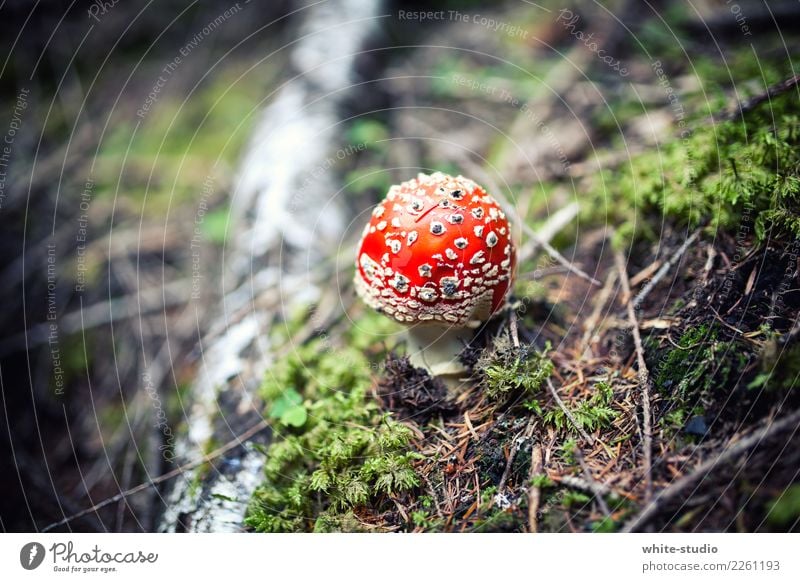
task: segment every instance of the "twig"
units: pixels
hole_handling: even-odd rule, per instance
[[[693,233],[686,240],[661,267],[658,271],[639,293],[633,301],[633,307],[637,309],[655,287],[664,277],[669,271],[679,260],[690,246],[696,241],[700,233],[700,228]]]
[[[190,296],[191,282],[188,278],[166,283],[163,287],[143,288],[132,294],[96,303],[60,316],[57,322],[60,331],[66,335],[107,324],[112,321],[118,321],[188,303]],[[0,343],[0,356],[48,343],[52,322],[45,322],[36,325],[24,332],[11,337]]]
[[[583,454],[579,447],[576,446],[574,450],[575,456],[587,481],[592,488],[592,491],[601,509],[606,516],[610,516],[611,512],[604,498],[604,493],[598,494],[596,491],[606,488],[594,478],[589,468],[584,459]]]
[[[543,470],[543,456],[541,447],[538,443],[534,443],[531,454],[531,467],[529,477],[531,484],[529,490],[529,505],[528,509],[529,525],[529,529],[531,533],[538,533],[538,512],[541,499],[541,490],[534,480],[537,476],[542,474]]]
[[[499,483],[497,490],[498,494],[502,494],[504,492],[505,486],[511,471],[519,446],[517,439],[514,439],[514,441],[509,452],[509,455],[504,472]]]
[[[262,420],[234,439],[197,460],[189,462],[166,473],[134,487],[121,492],[77,513],[66,517],[60,521],[49,524],[40,531],[43,533],[91,513],[95,512],[102,508],[140,492],[156,486],[183,473],[215,459],[245,442],[269,426],[266,420]]]
[[[649,500],[652,496],[652,428],[650,402],[650,379],[644,356],[644,350],[639,330],[639,326],[630,292],[630,287],[624,259],[621,251],[615,251],[615,260],[627,306],[628,318],[631,326],[636,352],[639,382],[642,398],[643,432],[645,483],[645,499]]]
[[[800,409],[777,421],[772,422],[760,429],[732,444],[715,457],[699,464],[693,472],[675,481],[670,485],[662,490],[643,510],[626,524],[622,531],[627,532],[639,531],[645,525],[668,503],[675,498],[683,494],[713,471],[719,466],[725,466],[738,456],[758,446],[763,440],[777,436],[785,431],[792,430],[793,434],[799,430],[800,416]]]
[[[535,417],[531,415],[525,428],[514,438],[505,469],[497,489],[499,495],[503,493],[503,492],[517,453],[523,441],[531,436],[533,430],[533,426],[535,422]]]
[[[550,258],[563,266],[569,271],[595,285],[600,286],[599,282],[574,265],[550,245],[550,240],[565,228],[578,214],[579,206],[576,202],[561,209],[555,213],[540,227],[538,232],[534,231],[525,221],[518,216],[517,220],[530,239],[519,251],[520,262],[532,257],[540,248],[546,252]],[[505,212],[513,216],[517,215],[514,209],[498,189],[498,197]]]
[[[552,382],[548,377],[547,382],[548,388],[555,401],[576,429],[586,441],[590,445],[594,444],[595,439],[583,429],[558,395]]]
[[[554,248],[550,244],[549,242],[543,239],[529,226],[525,223],[522,224],[523,229],[531,239],[520,255],[523,260],[534,253],[540,248],[547,253],[549,257],[563,266],[572,273],[596,286],[601,286],[601,283],[573,264]]]
[[[435,489],[428,476],[423,474],[423,479],[425,482],[433,500],[436,511],[440,519],[445,520],[445,516],[443,512]]]
[[[516,311],[512,310],[510,313],[509,325],[512,342],[515,348],[519,348],[520,346],[518,325]]]
[[[733,119],[755,108],[762,103],[771,99],[800,85],[800,75],[795,75],[773,85],[767,88],[766,92],[739,103],[733,110],[722,114],[722,119]]]
[[[584,335],[581,341],[579,352],[582,356],[587,347],[590,347],[591,339],[593,335],[594,329],[598,322],[602,310],[608,301],[615,284],[617,276],[616,271],[610,271],[606,279],[606,281],[599,295],[595,306],[590,316],[586,321],[584,325],[585,329]]]
[[[594,481],[590,481],[577,477],[569,475],[565,475],[563,476],[553,477],[554,480],[566,486],[588,492],[594,495],[598,498],[612,493],[611,489],[601,483]]]

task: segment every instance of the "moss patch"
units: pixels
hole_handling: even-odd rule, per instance
[[[584,218],[589,222],[617,223],[621,238],[647,234],[648,223],[641,216],[657,213],[679,225],[692,228],[706,224],[712,229],[731,229],[742,225],[755,232],[758,241],[763,240],[769,228],[775,228],[773,235],[783,233],[800,237],[800,108],[795,93],[788,92],[734,120],[714,123],[699,122],[681,138],[676,138],[656,149],[637,155],[618,168],[608,169],[591,178],[588,187],[596,203],[583,205]],[[599,215],[597,208],[607,208],[608,215]]]
[[[412,465],[417,456],[408,449],[413,435],[411,430],[380,411],[377,404],[369,395],[372,379],[370,361],[362,351],[352,348],[333,349],[320,338],[305,345],[271,369],[262,387],[268,417],[273,418],[273,441],[266,452],[265,480],[254,496],[246,523],[258,531],[325,531],[366,529],[364,514],[378,514],[392,507],[391,497],[407,491],[420,484]]]

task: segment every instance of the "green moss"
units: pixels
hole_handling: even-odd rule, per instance
[[[684,405],[691,402],[695,403],[710,394],[715,386],[723,386],[745,362],[746,358],[735,342],[729,341],[721,341],[718,337],[719,333],[715,325],[701,325],[687,330],[678,341],[675,348],[669,350],[663,355],[655,372],[655,386],[677,404]],[[682,420],[681,416],[672,420]]]
[[[708,225],[712,229],[746,227],[761,241],[771,226],[776,230],[772,233],[800,236],[800,103],[790,91],[747,113],[744,118],[712,124],[707,122],[697,123],[692,133],[686,130],[684,138],[676,138],[656,149],[636,156],[620,168],[605,170],[592,183],[591,194],[596,203],[583,205],[584,219],[596,223],[615,223],[623,245],[633,237],[647,236],[646,223],[639,216],[656,212],[682,226]],[[597,208],[606,208],[606,214],[600,215]]]
[[[502,336],[496,341],[492,351],[483,355],[478,363],[477,368],[483,376],[486,395],[495,400],[520,391],[530,394],[535,394],[552,373],[554,368],[553,364],[547,356],[550,346],[548,345],[543,352],[539,352],[531,346],[514,347],[506,336]]]
[[[797,388],[800,381],[800,344],[783,349],[778,340],[777,336],[771,336],[765,342],[760,354],[761,364],[761,372],[746,386],[750,389],[762,388],[766,390],[785,390]]]
[[[320,338],[301,347],[270,370],[262,387],[268,417],[273,419],[273,441],[266,452],[265,479],[253,497],[247,523],[258,531],[351,531],[360,528],[353,512],[359,510],[377,514],[393,505],[389,497],[416,487],[419,481],[411,463],[419,456],[409,451],[412,430],[381,413],[369,396],[372,365],[362,351],[352,348],[334,348]]]
[[[795,523],[800,519],[800,484],[796,484],[789,487],[773,500],[769,505],[767,516],[767,520],[771,525],[785,527]]]
[[[612,408],[613,392],[610,385],[601,381],[595,386],[596,392],[587,400],[580,401],[577,406],[569,411],[580,429],[591,432],[600,428],[608,428],[620,413]],[[576,428],[560,407],[556,406],[544,412],[544,421],[560,430],[565,430],[577,432]]]

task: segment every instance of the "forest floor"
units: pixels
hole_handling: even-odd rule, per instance
[[[699,24],[677,10],[669,21],[691,59],[686,64],[656,23],[646,18],[634,32],[640,45],[614,35],[612,25],[597,14],[580,21],[626,62],[629,76],[615,75],[579,47],[569,54],[576,70],[530,56],[531,46],[503,45],[508,62],[481,53],[449,51],[440,46],[478,46],[490,53],[499,41],[479,34],[467,40],[459,27],[437,27],[437,42],[416,49],[414,64],[396,64],[384,93],[402,96],[403,108],[360,118],[353,127],[354,141],[366,138],[370,148],[346,177],[349,187],[378,201],[390,183],[380,167],[401,167],[405,158],[429,160],[422,166],[464,173],[504,197],[516,220],[536,229],[555,211],[573,201],[582,207],[578,220],[554,240],[567,260],[596,280],[591,283],[531,244],[525,246],[510,306],[489,323],[462,356],[473,375],[455,392],[408,365],[397,331],[352,301],[352,289],[338,288],[348,313],[311,326],[301,314],[281,340],[296,347],[285,364],[268,373],[263,393],[275,424],[264,483],[255,496],[248,524],[262,531],[796,531],[800,523],[798,376],[800,372],[798,158],[800,109],[794,64],[781,43],[737,47],[735,33],[722,34],[717,55],[690,36]],[[405,146],[412,151],[387,150],[382,138],[399,133],[431,138]],[[556,22],[534,24],[540,37],[570,45]],[[287,406],[308,409],[301,422],[281,422]],[[492,144],[492,129],[474,121],[488,119],[508,132]],[[452,144],[452,140],[483,153],[482,163]],[[330,360],[342,358],[369,373],[342,369]],[[552,93],[536,85],[540,73],[555,89]],[[335,387],[357,393],[341,399]],[[422,78],[418,63],[433,63]],[[296,346],[292,338],[311,337]]]
[[[363,56],[361,98],[343,113],[342,147],[359,147],[333,170],[355,216],[370,209],[395,184],[422,170],[465,174],[504,202],[522,233],[518,276],[507,307],[483,328],[462,357],[472,376],[455,391],[408,365],[400,328],[358,303],[351,282],[357,231],[315,268],[336,280],[316,303],[300,313],[280,314],[268,341],[281,348],[262,388],[264,418],[272,426],[263,482],[250,502],[247,525],[255,531],[793,531],[800,529],[800,320],[800,97],[796,82],[800,15],[783,6],[780,36],[769,13],[748,12],[754,35],[745,38],[735,18],[712,2],[652,4],[619,1],[601,11],[594,2],[576,1],[567,15],[556,2],[502,3],[490,11],[468,2],[460,6],[517,26],[529,34],[501,34],[479,23],[386,21],[386,37],[404,48]],[[144,20],[120,37],[128,23],[121,8],[109,15],[71,66],[69,50],[44,62],[16,152],[22,163],[9,178],[3,210],[10,242],[0,259],[8,308],[0,316],[4,406],[21,412],[6,419],[16,457],[1,469],[20,478],[2,483],[2,528],[29,531],[78,513],[70,528],[90,531],[155,529],[161,491],[147,480],[167,472],[162,453],[182,429],[199,364],[197,346],[210,325],[219,296],[214,284],[203,289],[201,322],[187,304],[192,288],[193,237],[207,168],[217,168],[200,229],[204,265],[218,263],[230,235],[229,206],[235,171],[264,95],[285,78],[281,59],[257,60],[297,30],[292,22],[210,70],[210,63],[257,28],[255,19],[234,19],[172,76],[154,112],[138,122],[129,117],[192,30],[217,16],[217,5],[205,8],[141,59],[162,23]],[[47,321],[47,270],[25,270],[21,257],[47,259],[46,242],[58,244],[58,312],[67,323],[60,338],[67,388],[64,398],[55,396],[46,335],[28,346],[24,331]],[[59,203],[55,182],[65,191],[90,192],[85,293],[73,292],[80,205]],[[575,202],[581,212],[552,242],[570,268],[529,239],[556,211]],[[119,37],[118,66],[101,69],[89,98],[49,100],[64,69],[63,90],[80,97],[96,57]],[[43,21],[11,62],[24,80],[55,23]],[[53,43],[84,34],[84,14],[68,19]],[[184,11],[183,3],[166,1],[157,19]],[[604,60],[583,41],[589,33],[612,59]],[[36,171],[30,170],[38,133],[45,137]],[[76,316],[84,306],[94,306],[88,323]],[[11,105],[18,96],[9,84],[2,96]],[[84,513],[92,503],[115,498],[97,511]],[[167,421],[153,419],[156,399]],[[7,386],[31,385],[30,394]],[[13,501],[25,497],[34,510]]]

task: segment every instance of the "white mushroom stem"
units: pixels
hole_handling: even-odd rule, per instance
[[[457,327],[432,324],[418,325],[408,328],[408,352],[411,364],[417,367],[425,369],[434,377],[449,377],[455,380],[469,371],[458,358],[459,354],[474,336],[474,330],[468,327]]]

